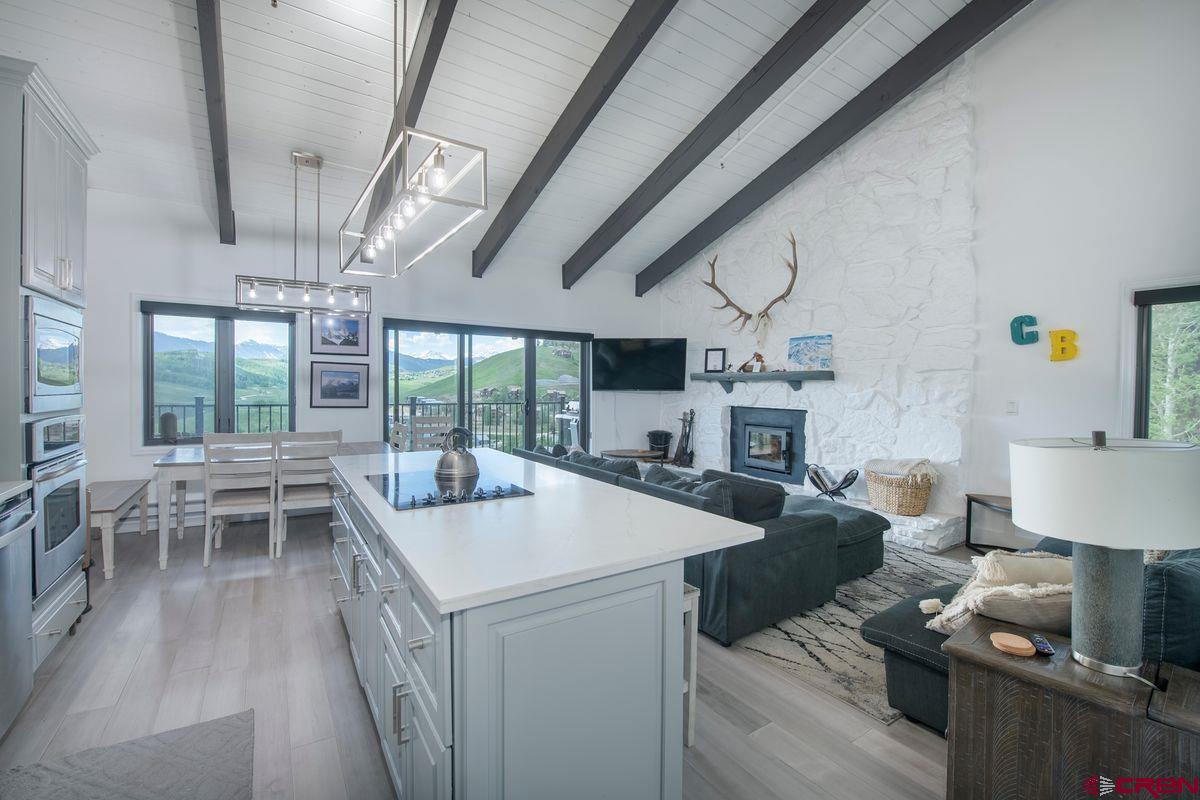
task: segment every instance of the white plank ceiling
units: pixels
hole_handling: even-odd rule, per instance
[[[292,207],[291,149],[306,149],[324,155],[325,234],[331,237],[380,157],[392,111],[392,2],[385,0],[251,0],[221,0],[234,212],[290,220]],[[37,61],[103,151],[91,165],[89,183],[97,188],[204,206],[215,216],[215,196],[193,0],[0,0],[0,53]],[[507,266],[529,260],[563,262],[809,7],[813,0],[680,0],[492,265],[484,280],[503,280]],[[621,19],[630,0],[459,0],[418,127],[488,147],[490,211],[437,254],[443,267],[470,271],[470,253]],[[853,21],[596,266],[636,273],[965,4],[963,0],[874,0]],[[414,35],[421,2],[410,0],[410,36]]]

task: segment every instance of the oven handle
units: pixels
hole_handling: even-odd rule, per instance
[[[72,459],[70,463],[50,473],[39,475],[32,480],[36,483],[40,483],[63,475],[74,470],[87,465],[89,461],[85,458]]]
[[[28,535],[29,531],[35,527],[40,515],[40,511],[25,512],[29,515],[22,523],[12,530],[0,535],[0,549],[2,549],[23,536]]]

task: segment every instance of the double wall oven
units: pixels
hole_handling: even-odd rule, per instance
[[[83,451],[84,418],[79,413],[36,420],[27,424],[27,452],[34,508],[41,513],[33,534],[33,588],[35,598],[39,598],[67,573],[78,568],[84,555],[87,534],[86,511],[86,458]]]

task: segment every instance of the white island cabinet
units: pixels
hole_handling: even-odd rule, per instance
[[[550,800],[596,798],[680,798],[682,793],[683,679],[682,558],[763,537],[760,529],[490,450],[476,450],[485,479],[518,484],[534,495],[430,508],[394,509],[366,476],[407,472],[432,474],[437,452],[337,457],[331,582],[347,629],[354,662],[373,715],[397,796],[410,800]]]

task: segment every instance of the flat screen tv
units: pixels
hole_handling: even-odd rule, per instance
[[[683,391],[686,363],[686,339],[655,338],[651,339],[594,339],[592,345],[593,390],[604,391]]]

